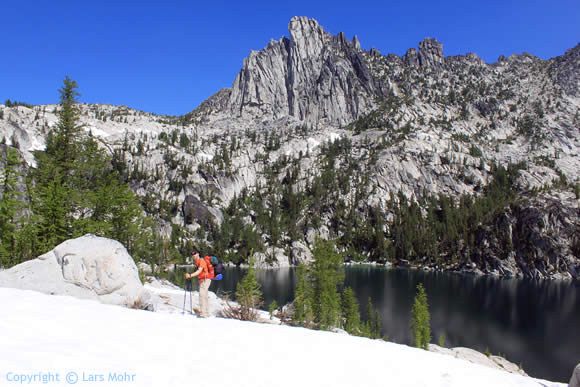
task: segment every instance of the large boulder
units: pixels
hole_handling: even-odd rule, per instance
[[[519,366],[502,357],[492,355],[488,356],[473,349],[461,347],[451,348],[446,348],[433,344],[428,344],[428,351],[447,355],[474,363],[520,375],[528,376],[526,372]]]
[[[253,257],[254,263],[254,267],[257,269],[284,268],[290,267],[290,262],[288,257],[283,249],[276,247],[269,247],[265,253],[259,252],[254,253]]]
[[[314,261],[313,255],[310,249],[303,243],[299,241],[293,241],[291,249],[291,263],[296,266],[302,263],[304,264],[308,264]]]
[[[123,245],[117,241],[88,234],[82,237],[65,241],[47,253],[35,259],[22,263],[0,273],[0,287],[6,287],[33,290],[48,294],[61,295],[68,295],[80,298],[99,300],[104,303],[131,306],[141,305],[147,297],[141,282],[136,264]]]
[[[205,204],[195,196],[186,194],[182,207],[183,216],[186,224],[190,224],[197,223],[203,226],[209,226],[212,222],[215,223],[220,224],[223,216],[220,211],[213,208]]]
[[[312,228],[307,231],[306,238],[306,242],[312,247],[315,243],[317,238],[319,238],[323,240],[329,240],[330,238],[330,232],[327,226],[326,225],[322,225],[319,229],[312,229]]]

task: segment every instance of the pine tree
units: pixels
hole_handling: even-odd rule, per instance
[[[374,338],[380,338],[381,336],[381,319],[380,314],[378,310],[375,310],[375,312],[373,324],[374,334]]]
[[[419,348],[427,349],[428,344],[431,340],[430,321],[430,316],[428,308],[427,295],[422,284],[418,284],[414,304],[412,308],[411,315],[410,329],[414,339],[414,345]]]
[[[344,270],[342,266],[343,260],[341,256],[335,252],[334,246],[331,241],[325,241],[318,239],[313,250],[314,261],[312,269],[313,293],[313,308],[315,319],[321,329],[329,329],[339,325],[339,318],[341,314],[341,299],[338,291],[338,287],[342,282],[344,278]]]
[[[278,305],[276,301],[277,300],[273,300],[270,304],[269,306],[269,310],[270,320],[272,320],[275,311],[278,307]]]
[[[309,283],[308,270],[306,266],[302,263],[298,265],[296,273],[297,277],[297,281],[294,298],[294,308],[293,321],[295,325],[310,326],[314,319],[314,315],[312,305],[312,290]]]
[[[342,309],[344,324],[344,328],[349,334],[358,335],[360,334],[360,320],[359,305],[354,292],[352,288],[346,287],[343,292],[342,297]]]
[[[20,159],[16,150],[7,146],[2,146],[0,149],[4,155],[4,165],[0,172],[0,267],[8,267],[18,263],[15,259],[15,252],[17,233],[18,216],[23,207],[18,186],[19,178],[23,175],[17,170],[20,163]]]
[[[372,338],[374,333],[372,320],[373,318],[373,307],[371,299],[371,297],[369,297],[367,302],[366,319],[364,330],[365,336]]]
[[[57,113],[58,121],[55,129],[51,136],[47,138],[46,153],[57,161],[58,165],[60,166],[67,172],[71,169],[80,149],[81,136],[83,133],[83,125],[79,124],[80,118],[80,113],[76,105],[78,103],[77,98],[80,94],[76,90],[78,87],[77,81],[71,80],[68,76],[64,80],[64,86],[59,90],[60,96],[60,108]],[[65,177],[68,177],[68,173],[65,173]]]
[[[70,204],[70,194],[69,187],[63,183],[62,174],[59,169],[37,169],[35,172],[37,183],[34,189],[32,208],[36,216],[35,231],[37,241],[35,255],[38,255],[51,249],[71,236],[71,229],[70,222],[72,219],[72,210]]]
[[[59,90],[60,96],[60,108],[57,112],[58,120],[56,127],[46,135],[46,150],[35,154],[37,167],[32,173],[35,182],[32,207],[37,217],[37,222],[35,226],[38,241],[36,254],[40,254],[73,236],[73,222],[76,206],[75,200],[85,197],[73,188],[73,180],[77,180],[78,176],[73,173],[75,163],[79,153],[82,133],[82,126],[78,124],[80,115],[75,105],[79,94],[75,89],[79,86],[67,76],[64,81],[64,87]]]
[[[378,311],[374,309],[372,302],[371,297],[369,297],[367,307],[367,320],[364,327],[363,331],[364,335],[370,338],[376,339],[381,337],[381,326],[380,315]]]
[[[238,284],[236,290],[236,299],[240,306],[240,319],[243,320],[255,321],[257,317],[256,309],[260,308],[263,304],[261,291],[259,282],[257,280],[255,270],[251,260],[248,271],[242,280]]]
[[[384,230],[383,231],[384,223],[383,218],[379,208],[377,207],[374,212],[375,214],[375,246],[376,244],[374,255],[379,260],[386,260],[387,252],[386,253],[387,242],[386,242]]]

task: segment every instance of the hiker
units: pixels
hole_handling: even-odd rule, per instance
[[[186,279],[190,279],[197,276],[200,282],[199,291],[200,317],[205,318],[210,317],[209,310],[209,298],[208,293],[211,282],[212,275],[209,270],[208,265],[205,260],[201,258],[198,251],[193,251],[192,256],[194,263],[197,267],[197,269],[193,274],[186,273],[185,276]]]

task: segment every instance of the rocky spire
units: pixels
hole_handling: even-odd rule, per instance
[[[444,65],[444,60],[442,44],[433,38],[426,38],[418,44],[419,50],[412,48],[410,48],[402,58],[405,63],[412,66],[442,68]]]
[[[421,66],[424,67],[428,66],[431,67],[444,67],[444,61],[442,43],[438,42],[437,39],[431,38],[426,38],[421,42],[419,44],[419,61]]]
[[[361,48],[360,46],[360,42],[357,36],[358,35],[354,35],[352,42],[354,46],[354,47],[356,50],[360,50]]]
[[[403,62],[408,65],[413,66],[418,66],[420,65],[419,58],[417,51],[415,48],[409,48],[405,54],[402,58]]]
[[[289,39],[283,38],[278,41],[272,41],[262,51],[251,51],[234,83],[228,106],[230,111],[242,116],[258,117],[265,116],[276,118],[288,115],[310,122],[322,122],[341,125],[356,119],[361,111],[366,111],[373,103],[373,81],[360,50],[360,43],[356,37],[350,42],[343,33],[333,36],[325,31],[316,20],[303,17],[293,17],[289,24]]]

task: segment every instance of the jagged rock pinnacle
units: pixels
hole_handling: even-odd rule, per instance
[[[316,20],[303,17],[293,17],[288,25],[290,39],[285,38],[270,42],[267,47],[258,52],[253,51],[245,61],[242,69],[235,80],[228,106],[231,112],[241,116],[257,117],[262,116],[276,118],[290,115],[300,120],[312,122],[324,122],[341,125],[356,119],[361,111],[369,110],[373,103],[372,91],[374,87],[369,70],[361,56],[360,45],[356,37],[351,43],[341,32],[337,37],[325,32]]]
[[[404,63],[413,66],[427,67],[442,68],[444,65],[444,58],[443,54],[442,43],[438,42],[437,39],[431,38],[426,38],[418,44],[419,50],[412,48],[410,48],[402,58]]]

